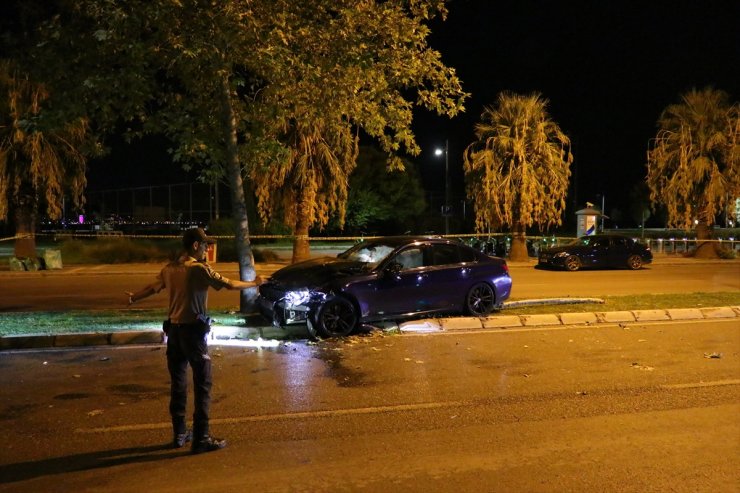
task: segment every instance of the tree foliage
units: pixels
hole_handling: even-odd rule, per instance
[[[464,154],[464,165],[467,193],[474,203],[476,218],[475,226],[479,233],[509,225],[515,232],[515,242],[512,246],[512,257],[526,255],[524,235],[527,227],[537,224],[541,228],[560,224],[568,188],[572,158],[569,139],[551,119],[547,111],[547,102],[540,94],[522,95],[505,92],[500,94],[495,106],[485,108],[480,123],[476,125],[476,140],[467,147]]]
[[[281,47],[270,59],[270,69],[261,73],[267,82],[262,98],[276,110],[269,115],[278,125],[273,134],[289,151],[279,163],[269,158],[253,167],[251,177],[255,184],[262,218],[267,221],[276,213],[281,214],[296,236],[293,260],[300,260],[308,254],[307,235],[310,227],[324,228],[330,217],[337,217],[340,225],[344,222],[349,178],[355,166],[358,130],[375,138],[388,157],[390,169],[403,169],[403,164],[397,152],[417,154],[419,150],[411,130],[413,105],[420,105],[441,114],[452,116],[463,109],[464,93],[453,70],[443,65],[439,54],[427,45],[426,38],[430,32],[424,23],[436,15],[446,15],[443,1],[382,2],[330,1],[316,0],[300,4],[280,2],[279,12],[265,43]],[[278,33],[279,40],[271,40]]]
[[[50,219],[59,219],[62,214],[62,205],[65,195],[69,197],[72,205],[80,208],[84,202],[85,172],[86,157],[83,149],[88,140],[88,122],[81,118],[62,124],[55,124],[44,118],[44,106],[50,97],[45,85],[34,81],[13,62],[6,60],[0,62],[0,146],[0,220],[7,220],[10,211],[15,213],[16,235],[27,236],[16,242],[16,256],[35,256],[35,241],[33,235],[40,205]]]
[[[357,166],[350,177],[350,185],[347,204],[346,229],[353,233],[382,234],[399,234],[409,230],[417,232],[416,221],[424,212],[426,208],[424,193],[416,167],[410,162],[404,162],[404,170],[391,170],[387,168],[385,155],[373,147],[361,145],[357,161]]]
[[[728,93],[710,88],[692,90],[683,95],[680,103],[670,105],[662,113],[658,121],[658,131],[648,152],[647,165],[647,178],[652,204],[662,204],[666,207],[668,226],[689,229],[698,221],[697,231],[699,238],[706,238],[716,216],[740,195],[740,105],[730,102]]]
[[[390,157],[391,166],[401,166],[396,151],[418,152],[410,126],[415,103],[450,116],[461,110],[465,95],[455,74],[426,43],[429,19],[447,14],[444,0],[405,0],[394,2],[366,0],[236,0],[225,2],[198,0],[80,0],[48,26],[48,41],[74,70],[68,78],[69,100],[83,101],[100,122],[132,121],[131,132],[163,131],[177,144],[172,156],[183,163],[200,166],[210,180],[223,174],[231,185],[242,279],[253,275],[242,179],[250,174],[254,177],[263,214],[277,210],[296,222],[291,225],[296,235],[304,237],[309,225],[325,223],[330,211],[343,212],[347,179],[354,166],[353,150],[358,129],[377,140]],[[291,193],[297,209],[290,211]]]
[[[36,257],[35,231],[38,213],[57,220],[62,216],[64,199],[73,207],[81,207],[84,201],[85,172],[86,156],[98,149],[92,143],[87,119],[79,115],[63,115],[54,108],[53,87],[43,76],[42,64],[33,57],[34,48],[39,43],[38,26],[56,12],[58,2],[35,0],[12,0],[3,4],[3,14],[0,18],[0,131],[0,220],[13,222],[16,233],[15,256]]]

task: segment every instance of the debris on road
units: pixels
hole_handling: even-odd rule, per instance
[[[714,353],[704,353],[704,358],[711,359],[719,359],[722,357],[722,353],[712,352]]]
[[[649,366],[640,364],[641,363],[633,362],[631,366],[633,367],[631,368],[639,369],[645,371],[653,371],[654,367]]]

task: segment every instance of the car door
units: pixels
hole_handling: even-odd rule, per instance
[[[372,295],[366,292],[363,297],[367,305],[367,316],[374,318],[413,313],[424,313],[430,311],[432,304],[428,295],[430,290],[424,259],[424,252],[426,245],[415,244],[406,247],[398,251],[384,263],[384,269],[379,272]]]
[[[608,259],[610,267],[625,267],[627,264],[627,258],[629,257],[631,250],[630,240],[627,238],[613,237],[609,249],[609,255]]]
[[[446,311],[457,310],[461,308],[466,293],[460,290],[465,286],[464,280],[469,276],[469,268],[461,264],[459,247],[455,244],[439,243],[432,243],[425,249],[426,281],[426,294],[429,300],[430,308],[436,311]]]
[[[609,238],[605,237],[600,237],[598,238],[593,238],[589,245],[587,253],[585,256],[584,266],[593,267],[605,267],[609,265]]]

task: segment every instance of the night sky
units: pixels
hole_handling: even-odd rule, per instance
[[[462,150],[474,140],[474,125],[478,122],[484,106],[493,104],[502,89],[519,93],[539,92],[550,101],[550,115],[572,140],[574,158],[570,207],[584,207],[586,200],[602,205],[597,194],[604,193],[607,215],[615,206],[624,212],[623,226],[630,226],[627,199],[633,185],[644,180],[647,143],[656,133],[658,116],[667,105],[679,102],[679,94],[709,85],[727,92],[735,102],[740,92],[740,0],[653,1],[591,0],[531,1],[451,0],[447,22],[434,23],[430,44],[442,53],[444,63],[455,68],[467,92],[472,93],[465,113],[451,120],[419,112],[414,129],[424,152],[417,160],[430,187],[440,190],[444,169],[440,159],[434,156],[433,149],[450,139],[450,167],[454,194],[463,197]]]

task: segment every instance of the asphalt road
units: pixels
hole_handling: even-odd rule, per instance
[[[167,412],[168,386],[163,346],[100,347],[88,349],[0,352],[0,431],[4,439],[0,452],[0,492],[345,492],[595,492],[740,492],[740,412],[740,325],[737,319],[643,324],[511,329],[427,335],[385,335],[379,331],[341,341],[297,342],[271,349],[212,347],[215,375],[212,432],[230,440],[228,449],[198,457],[166,446],[171,436]],[[511,264],[515,298],[740,290],[740,263],[662,259],[640,271],[553,272],[534,269],[532,265]],[[123,291],[146,285],[158,271],[158,265],[73,267],[41,273],[0,273],[0,311],[91,309],[124,307]],[[213,292],[211,306],[237,306],[236,292]],[[163,293],[140,304],[138,308],[164,307],[167,297]],[[236,277],[235,264],[218,265],[223,273]],[[276,266],[257,266],[260,275],[268,275]]]
[[[513,281],[512,299],[528,299],[546,297],[596,297],[606,295],[621,295],[645,293],[662,293],[740,291],[740,261],[705,261],[690,259],[659,258],[654,263],[638,271],[620,270],[604,270],[569,272],[534,269],[534,264],[510,263],[510,270]],[[59,271],[26,272],[22,273],[0,272],[0,311],[75,310],[83,310],[125,307],[128,298],[122,292],[136,290],[153,281],[161,265],[155,264],[132,264],[134,265],[71,266]],[[218,292],[210,291],[210,306],[219,308],[238,307],[238,294],[234,291],[223,290]],[[167,301],[166,292],[136,303],[135,308],[165,308]],[[216,269],[228,277],[238,278],[238,266],[233,264],[217,264]],[[268,277],[280,264],[257,264],[257,273]]]
[[[396,336],[374,335],[312,345],[299,342],[273,349],[212,348],[215,376],[212,430],[231,442],[225,450],[195,457],[166,447],[170,433],[167,413],[168,385],[162,347],[109,347],[85,350],[0,353],[0,426],[4,442],[0,450],[0,492],[369,492],[737,492],[740,484],[737,459],[740,455],[740,333],[737,320],[620,325]]]

